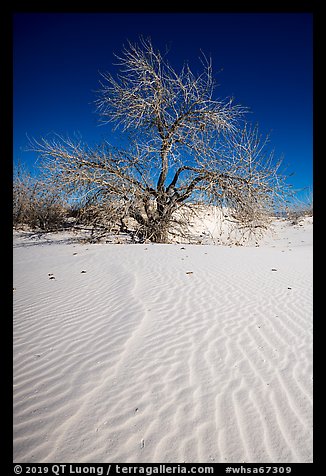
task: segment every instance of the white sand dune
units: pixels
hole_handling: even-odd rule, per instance
[[[38,242],[17,233],[14,242],[14,462],[124,462],[128,463],[185,462],[312,462],[312,222],[308,218],[301,228],[279,223],[272,235],[259,247],[198,246],[194,245],[127,245]]]

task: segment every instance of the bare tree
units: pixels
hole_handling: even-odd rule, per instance
[[[149,239],[155,242],[167,242],[173,217],[178,209],[188,203],[209,203],[231,208],[233,218],[243,225],[253,228],[266,225],[265,217],[280,199],[284,197],[286,189],[284,178],[279,172],[280,162],[275,163],[273,154],[265,154],[266,140],[259,135],[258,128],[247,126],[244,120],[245,109],[229,100],[216,99],[211,60],[202,55],[202,73],[195,75],[186,63],[178,73],[170,64],[164,55],[154,49],[149,39],[141,39],[138,44],[128,44],[117,58],[120,69],[119,75],[103,74],[96,104],[101,121],[113,124],[114,129],[129,135],[129,146],[116,148],[106,142],[95,148],[91,148],[82,142],[58,137],[51,140],[43,139],[33,142],[32,149],[43,157],[42,167],[46,173],[48,180],[70,193],[96,197],[103,203],[113,204],[121,220],[131,216],[137,224],[136,233],[141,240]]]

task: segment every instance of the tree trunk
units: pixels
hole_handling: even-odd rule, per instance
[[[133,209],[131,215],[139,224],[139,228],[136,233],[137,237],[142,241],[149,240],[155,243],[168,243],[168,236],[172,215],[175,205],[173,206],[167,202],[167,198],[163,193],[159,198],[151,202],[147,200],[143,204],[144,206],[139,207]]]
[[[151,236],[150,238],[152,242],[157,243],[162,243],[164,244],[169,242],[168,237],[168,223],[156,222],[155,222],[149,226],[149,231]]]

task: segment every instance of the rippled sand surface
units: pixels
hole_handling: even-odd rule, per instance
[[[21,238],[14,240],[14,462],[124,462],[128,463],[185,462],[312,462],[312,226],[298,231],[294,243],[290,229],[261,247],[196,246],[192,245],[91,245],[55,242],[41,245]]]

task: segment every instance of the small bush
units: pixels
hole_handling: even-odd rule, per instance
[[[286,215],[287,219],[291,221],[293,225],[298,224],[304,218],[309,216],[313,216],[313,196],[311,192],[306,198],[300,200],[298,199],[293,202],[290,207],[288,207],[286,211]]]
[[[14,171],[13,190],[13,224],[15,228],[23,225],[27,225],[33,229],[38,229],[44,231],[54,231],[62,228],[67,214],[63,199],[57,194],[55,190],[45,187],[43,183],[35,178],[19,164]]]

